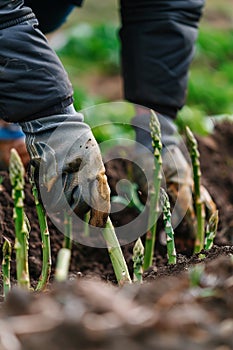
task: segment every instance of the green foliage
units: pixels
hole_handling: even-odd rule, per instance
[[[182,133],[187,125],[197,134],[204,135],[212,131],[213,123],[206,117],[221,114],[232,114],[233,106],[233,65],[232,61],[233,55],[232,47],[233,31],[219,30],[212,27],[204,26],[200,28],[199,35],[196,46],[196,53],[190,71],[187,100],[186,106],[180,112],[177,119],[177,125]]]
[[[221,30],[206,26],[200,28],[199,36],[196,47],[196,54],[192,65],[191,70],[188,88],[188,96],[187,103],[197,114],[198,123],[200,121],[200,115],[213,115],[225,113],[232,113],[233,105],[233,62],[232,64],[233,53],[232,48],[233,34],[233,30]],[[205,125],[203,124],[200,129],[201,133],[205,128]]]
[[[74,105],[77,111],[79,111],[88,107],[101,103],[105,102],[105,100],[100,96],[91,96],[87,91],[85,88],[78,86],[74,86]]]
[[[233,86],[231,81],[226,74],[225,74],[219,69],[217,70],[213,68],[201,67],[203,68],[194,68],[191,72],[191,76],[189,86],[188,104],[197,106],[204,111],[205,115],[211,115],[225,113],[231,113],[233,108]]]
[[[204,63],[212,66],[217,68],[220,65],[227,61],[232,60],[233,56],[232,48],[233,32],[232,30],[218,29],[212,27],[204,26],[200,28],[197,44],[196,47],[197,47],[196,54],[196,62],[201,61],[203,65],[203,57],[204,59]]]
[[[86,123],[91,126],[93,133],[95,137],[99,143],[106,141],[114,140],[114,145],[120,144],[121,146],[123,138],[129,140],[134,140],[135,134],[133,129],[130,124],[130,121],[135,114],[135,111],[132,104],[125,102],[111,102],[113,103],[100,104],[86,109],[82,111],[84,115]],[[110,142],[102,145],[100,146],[106,149],[109,144],[110,148],[113,144]],[[106,150],[101,148],[102,152]]]
[[[188,106],[184,106],[182,110],[180,111],[176,120],[176,124],[178,127],[180,132],[184,133],[185,131],[187,124],[190,128],[195,134],[204,135],[208,134],[212,129],[213,124],[205,115],[205,113],[203,109],[199,109],[202,107],[197,106],[193,106],[192,108]]]
[[[106,24],[90,25],[86,23],[82,23],[70,29],[67,34],[67,42],[62,48],[57,51],[61,58],[67,57],[75,57],[76,61],[76,64],[87,65],[97,65],[100,70],[106,74],[113,74],[119,71],[119,43],[116,31],[116,27],[108,23]]]

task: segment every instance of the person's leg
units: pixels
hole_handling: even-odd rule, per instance
[[[25,5],[31,8],[35,14],[39,22],[39,26],[41,31],[46,34],[51,32],[55,30],[61,26],[66,20],[66,19],[75,6],[71,2],[73,1],[63,0],[24,0]]]
[[[189,66],[192,60],[194,52],[194,45],[197,37],[198,29],[198,25],[204,3],[205,0],[121,0],[121,11],[122,27],[120,31],[120,35],[122,46],[121,54],[122,58],[122,72],[124,80],[124,90],[126,99],[134,103],[142,105],[153,109],[172,118],[175,118],[178,110],[184,105],[185,101]]]
[[[24,2],[25,6],[29,6],[40,20],[40,27],[45,34],[52,31],[59,27],[65,20],[74,7],[69,0],[25,0]],[[4,170],[8,168],[10,153],[11,148],[15,148],[20,155],[23,161],[26,166],[29,160],[29,156],[26,150],[25,144],[24,140],[25,136],[22,131],[20,126],[17,124],[10,124],[5,122],[0,119],[0,170]],[[77,5],[81,5],[81,1],[74,2]]]
[[[80,7],[82,0],[25,0],[24,5],[30,7],[36,15],[39,20],[39,25],[42,32],[47,33],[52,31],[56,29],[63,23],[64,23],[67,17],[73,9],[75,5]],[[25,136],[22,132],[21,127],[17,124],[9,124],[5,122],[0,120],[0,170],[7,169],[9,161],[10,153],[11,148],[16,148],[26,166],[29,160],[29,156],[27,153],[24,140]]]
[[[173,120],[185,102],[188,76],[188,70],[194,54],[194,46],[198,31],[198,24],[205,0],[120,0],[122,26],[120,32],[122,68],[125,98],[131,102],[155,110],[158,116],[161,125],[163,148],[163,168],[168,191],[178,205],[173,213],[173,219],[177,225],[189,207],[192,212],[191,200],[192,202],[191,187],[192,183],[191,170],[182,153],[176,135],[176,128]],[[132,122],[136,132],[136,143],[152,149],[149,124],[150,118],[150,110],[136,107],[136,116]],[[150,159],[142,154],[136,154],[136,158],[144,159],[145,164],[144,168],[153,168],[153,157]],[[136,152],[141,147],[137,146]]]

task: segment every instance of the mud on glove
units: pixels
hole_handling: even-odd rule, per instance
[[[68,206],[69,210],[73,210],[78,216],[81,216],[90,210],[90,224],[94,226],[103,227],[106,222],[110,208],[110,191],[108,186],[103,163],[98,145],[89,126],[83,122],[83,116],[75,111],[72,105],[63,110],[62,114],[50,116],[27,122],[20,123],[26,137],[26,145],[31,158],[31,165],[34,175],[34,180],[40,192],[43,204],[46,210],[52,212],[59,212]]]

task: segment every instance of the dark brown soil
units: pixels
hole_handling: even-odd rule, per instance
[[[216,242],[219,244],[226,241],[233,245],[233,219],[232,215],[233,209],[233,139],[232,135],[233,131],[233,126],[230,122],[225,122],[220,124],[216,124],[214,134],[205,138],[199,139],[199,148],[201,156],[201,167],[203,174],[203,183],[209,191],[217,205],[220,213],[220,222],[218,234]]]
[[[16,290],[12,293],[8,301],[2,305],[3,326],[0,327],[0,350],[25,349],[35,350],[41,348],[52,350],[65,348],[69,350],[74,349],[117,349],[125,347],[135,350],[140,349],[208,349],[225,350],[233,348],[233,264],[232,260],[233,244],[233,124],[225,122],[216,126],[213,135],[198,139],[201,156],[202,182],[209,191],[219,209],[220,221],[214,247],[208,252],[202,252],[205,257],[192,254],[193,240],[187,231],[185,223],[176,229],[176,242],[178,254],[178,263],[174,266],[168,266],[165,246],[159,241],[156,246],[154,266],[144,273],[145,283],[141,286],[137,285],[125,286],[121,289],[115,286],[116,281],[106,249],[93,248],[73,243],[69,280],[65,285],[55,285],[52,272],[48,293],[29,294]],[[30,273],[32,288],[37,284],[41,269],[41,242],[37,219],[30,187],[27,182],[26,189],[25,210],[31,224],[29,259]],[[4,235],[14,242],[14,233],[12,216],[13,208],[9,178],[7,173],[1,173],[3,180],[0,191],[1,243]],[[129,164],[123,159],[107,165],[107,171],[113,195],[116,182],[127,176]],[[58,251],[62,245],[63,235],[49,222],[53,262],[53,272]],[[116,225],[127,223],[139,214],[135,209],[125,209],[122,213],[111,217]],[[133,243],[123,246],[123,251],[132,275],[132,253]],[[13,345],[9,346],[3,338],[1,328],[8,333]],[[12,261],[12,280],[14,285],[15,271],[13,254]],[[29,316],[22,318],[25,313]],[[2,294],[2,281],[0,286]]]

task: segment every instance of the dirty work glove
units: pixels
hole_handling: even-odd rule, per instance
[[[163,173],[162,186],[165,188],[173,202],[172,221],[175,228],[178,225],[184,217],[188,223],[191,233],[194,228],[194,222],[195,218],[192,200],[192,187],[193,183],[191,167],[188,163],[180,149],[179,139],[177,136],[177,129],[171,118],[156,113],[160,123],[163,148],[162,152],[163,166]],[[135,130],[136,134],[136,161],[140,158],[141,168],[147,173],[147,184],[141,182],[142,177],[139,177],[139,187],[142,193],[143,194],[148,192],[153,175],[154,158],[149,125],[151,114],[149,109],[145,110],[145,114],[134,117],[131,123]],[[147,148],[152,154],[147,153],[147,155],[143,154]],[[134,179],[138,184],[138,178]],[[135,176],[137,177],[137,172],[135,172]],[[148,197],[144,195],[143,198]],[[140,146],[142,144],[144,148]]]
[[[181,140],[177,134],[177,129],[172,119],[163,116],[156,112],[160,123],[163,148],[162,152],[163,168],[163,175],[162,186],[165,187],[170,197],[174,207],[172,213],[172,221],[175,228],[183,219],[188,223],[190,233],[194,235],[195,225],[195,214],[193,204],[193,185],[192,170],[191,166],[186,159],[183,153]],[[147,153],[147,155],[143,154],[146,148],[153,152],[149,127],[150,119],[150,110],[143,115],[138,115],[132,120],[132,124],[136,132],[136,140],[139,145],[138,150],[136,150],[136,160],[140,158],[141,167],[147,174],[148,185],[152,180],[152,171],[154,163],[154,157]],[[201,193],[203,201],[208,210],[213,211],[215,206],[207,190],[202,186]],[[142,192],[147,192],[147,185],[145,188],[145,182],[141,181],[142,177],[137,176],[137,172],[135,172],[135,182],[139,183],[139,186]],[[140,144],[144,146],[144,148],[140,148]]]
[[[75,111],[72,105],[63,110],[62,114],[50,116],[31,121],[21,123],[21,126],[26,136],[26,145],[31,158],[31,164],[34,175],[34,180],[40,191],[43,204],[46,210],[53,213],[61,211],[65,209],[72,210],[80,217],[90,210],[90,224],[94,226],[103,227],[106,222],[110,208],[110,193],[100,152],[98,145],[88,125],[83,122],[83,116]]]
[[[163,169],[166,180],[167,191],[172,201],[175,205],[173,213],[173,219],[175,223],[179,223],[183,217],[186,221],[189,227],[190,232],[195,238],[196,221],[196,217],[193,204],[193,180],[192,169],[190,165],[185,158],[178,145],[169,145],[169,146],[165,148],[163,155]],[[216,206],[211,197],[207,189],[203,186],[201,186],[201,202],[205,204],[205,209],[209,216],[216,210]]]
[[[162,153],[163,165],[163,175],[162,186],[165,187],[176,206],[173,211],[173,222],[175,226],[178,222],[180,217],[184,218],[186,211],[190,212],[188,216],[193,216],[192,195],[192,174],[190,166],[179,148],[179,140],[177,136],[177,129],[172,119],[163,116],[156,112],[161,128],[161,136],[163,147]],[[152,143],[149,125],[150,123],[151,114],[150,110],[147,110],[144,115],[138,115],[134,117],[131,123],[135,130],[138,149],[136,149],[136,157],[140,158],[141,160],[143,170],[147,173],[148,185],[152,181],[153,173],[154,160]],[[143,154],[147,149],[151,151],[151,154],[143,155]],[[143,183],[139,185],[143,193],[144,192]],[[141,147],[142,144],[145,147]]]

